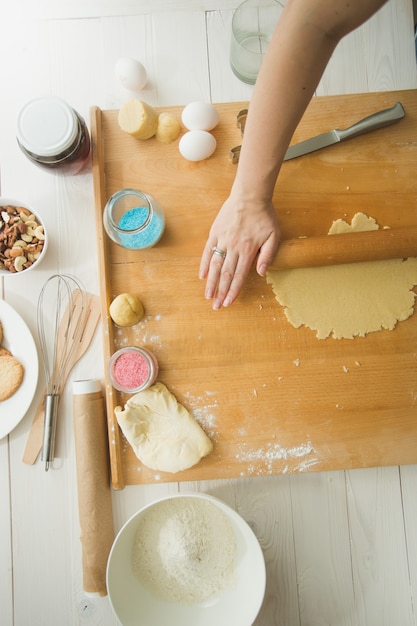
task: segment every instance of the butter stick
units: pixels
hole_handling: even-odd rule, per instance
[[[106,580],[106,569],[108,556],[114,539],[114,532],[111,497],[107,432],[104,404],[100,381],[75,381],[73,385],[73,410],[77,476],[79,516],[81,532],[83,581],[84,592],[97,593],[103,596],[107,595]]]

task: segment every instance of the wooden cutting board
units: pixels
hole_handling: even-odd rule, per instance
[[[217,104],[221,120],[215,131],[217,150],[210,159],[195,164],[180,157],[177,144],[163,145],[152,139],[142,143],[119,130],[116,111],[91,110],[91,122],[105,363],[116,349],[129,344],[146,346],[154,352],[160,364],[160,378],[196,418],[214,442],[214,451],[194,468],[174,475],[152,471],[141,465],[119,431],[113,408],[128,399],[107,384],[107,407],[113,488],[121,489],[127,484],[209,479],[417,463],[417,315],[399,324],[394,331],[383,331],[352,340],[317,339],[314,332],[306,328],[294,329],[287,321],[268,284],[253,271],[238,301],[230,308],[215,312],[204,298],[204,283],[197,278],[200,255],[212,222],[230,188],[236,168],[229,159],[229,149],[241,142],[235,116],[247,103]],[[293,138],[296,142],[337,127],[344,128],[372,113],[402,101],[407,117],[395,125],[283,164],[274,198],[284,239],[325,235],[333,220],[341,217],[350,220],[358,210],[375,217],[379,224],[394,227],[417,227],[417,92],[405,91],[314,98]],[[127,186],[153,194],[164,208],[167,224],[164,236],[154,249],[128,252],[109,241],[102,228],[102,210],[109,195]],[[108,305],[115,295],[127,291],[138,294],[145,306],[146,318],[131,330],[115,329],[108,315]],[[182,107],[166,107],[171,111],[180,116]]]

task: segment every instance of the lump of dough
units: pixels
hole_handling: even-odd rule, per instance
[[[213,444],[197,422],[184,406],[180,404],[166,386],[158,382],[144,391],[140,392],[129,399],[126,404],[124,410],[119,406],[115,408],[115,414],[119,425],[124,435],[140,461],[150,469],[173,473],[187,469],[195,465],[213,450]]]
[[[131,99],[120,108],[118,116],[118,122],[121,129],[131,135],[138,139],[145,140],[153,137],[156,133],[158,125],[158,115],[155,109],[145,102],[137,99]]]
[[[132,326],[137,323],[143,318],[144,310],[142,303],[137,296],[129,293],[121,293],[110,303],[109,312],[112,319],[117,325],[123,327]]]
[[[162,143],[168,144],[175,140],[179,135],[181,131],[180,123],[172,113],[166,112],[160,114],[158,120],[158,124],[156,134],[156,139]]]

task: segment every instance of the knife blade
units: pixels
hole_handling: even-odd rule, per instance
[[[368,116],[349,127],[343,130],[339,129],[335,129],[293,145],[288,148],[284,157],[284,161],[290,160],[346,140],[390,125],[404,118],[405,112],[401,103],[397,102],[393,107],[380,111]]]
[[[404,118],[405,116],[405,111],[401,103],[397,102],[393,107],[377,112],[362,119],[346,129],[335,129],[290,146],[287,150],[283,160],[286,161],[296,158],[358,136],[390,125]],[[241,146],[237,146],[231,149],[232,163],[238,163],[240,151]]]

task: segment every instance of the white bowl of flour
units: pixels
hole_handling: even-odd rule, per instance
[[[115,538],[107,563],[107,588],[113,611],[123,626],[225,626],[251,626],[259,611],[264,597],[266,578],[264,557],[257,539],[250,527],[235,511],[218,499],[206,494],[188,493],[163,498],[141,509],[128,520]]]

